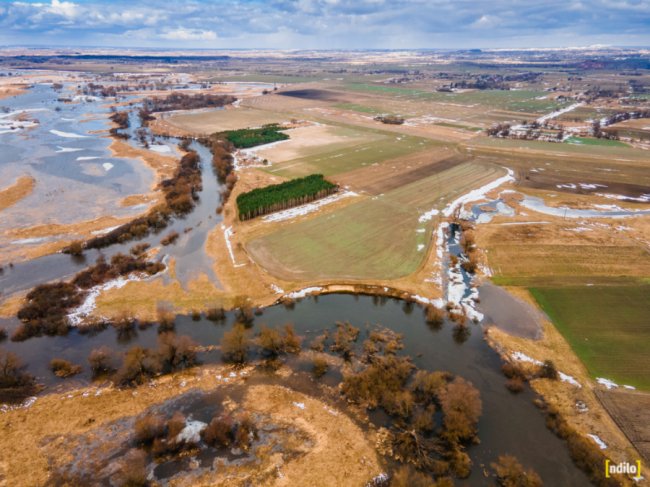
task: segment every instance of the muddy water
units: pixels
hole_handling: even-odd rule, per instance
[[[470,380],[480,391],[483,403],[483,413],[479,425],[480,444],[469,448],[469,452],[474,462],[474,469],[467,485],[485,485],[481,465],[488,466],[499,454],[510,453],[516,455],[524,465],[534,468],[542,477],[546,485],[589,485],[584,475],[573,466],[564,443],[547,430],[543,416],[532,403],[534,395],[529,391],[513,396],[505,387],[505,378],[500,371],[500,358],[483,340],[481,327],[477,325],[469,325],[470,335],[460,342],[450,322],[437,329],[426,324],[421,307],[397,300],[363,296],[341,295],[326,295],[306,299],[296,304],[294,309],[287,309],[283,306],[270,307],[255,319],[254,328],[258,329],[260,325],[279,326],[291,321],[307,343],[325,329],[334,330],[336,321],[347,320],[364,330],[378,323],[403,334],[405,347],[403,353],[411,356],[418,367],[433,370],[446,370]],[[148,347],[155,346],[157,338],[155,326],[144,330],[137,330],[134,336],[120,339],[112,327],[94,335],[81,335],[74,330],[66,337],[47,337],[31,339],[22,343],[7,342],[4,347],[19,354],[29,365],[29,370],[52,387],[66,383],[50,374],[46,366],[52,357],[62,357],[84,365],[84,375],[68,381],[84,382],[88,380],[87,357],[91,349],[104,345],[122,351],[136,344]],[[235,317],[230,313],[224,323],[214,323],[207,320],[194,321],[185,316],[177,317],[176,333],[189,335],[201,345],[218,345],[225,330],[230,329]],[[201,354],[201,360],[206,363],[220,360],[219,351]]]

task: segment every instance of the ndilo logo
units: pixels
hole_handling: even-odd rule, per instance
[[[605,462],[605,469],[606,477],[609,478],[613,475],[618,474],[628,475],[634,479],[640,480],[642,478],[641,473],[641,461],[637,459],[635,463],[624,462],[613,463],[608,458]]]

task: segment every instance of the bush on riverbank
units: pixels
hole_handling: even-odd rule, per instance
[[[28,395],[34,392],[36,388],[34,377],[25,371],[26,367],[19,357],[13,353],[0,349],[0,402],[14,402],[19,401]]]
[[[74,364],[64,359],[56,358],[51,360],[49,366],[50,370],[59,378],[66,378],[81,373],[82,369],[80,365]]]
[[[123,243],[136,238],[141,238],[148,235],[151,230],[159,230],[167,226],[170,219],[174,216],[181,216],[187,214],[194,208],[195,202],[198,198],[198,193],[202,187],[201,182],[200,159],[196,151],[188,151],[180,160],[173,177],[162,181],[160,185],[164,195],[165,202],[151,209],[145,216],[139,217],[125,224],[118,227],[103,235],[92,238],[85,242],[84,247],[88,249],[94,248],[99,249],[118,243]],[[69,248],[65,248],[63,252],[69,252]]]
[[[162,263],[147,261],[144,255],[137,256],[127,255],[118,253],[112,257],[108,264],[103,257],[98,258],[95,265],[76,274],[70,282],[62,282],[38,285],[27,294],[25,304],[19,309],[17,316],[22,322],[12,336],[12,341],[22,341],[34,336],[49,335],[65,335],[69,330],[70,326],[67,316],[73,309],[81,305],[87,294],[88,289],[133,272],[143,272],[149,275],[153,275],[166,268]]]

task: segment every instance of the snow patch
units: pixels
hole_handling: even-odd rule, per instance
[[[341,193],[337,193],[310,203],[270,214],[263,217],[263,221],[268,222],[274,222],[286,220],[311,213],[326,205],[347,197],[357,196],[357,193],[350,191],[346,191]]]
[[[207,427],[207,424],[203,422],[194,420],[189,420],[191,421],[187,421],[185,426],[176,437],[176,442],[196,443],[200,442],[201,438],[200,435],[201,431]]]
[[[58,130],[53,129],[49,131],[49,132],[55,135],[65,138],[88,138],[88,136],[74,133],[60,131]]]
[[[587,436],[594,440],[601,450],[607,449],[607,446],[605,442],[596,435],[592,434],[587,434]]]

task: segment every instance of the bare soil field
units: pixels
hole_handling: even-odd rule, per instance
[[[596,394],[598,398],[608,412],[635,447],[641,455],[645,465],[650,464],[650,394],[641,392],[621,390],[598,390]]]
[[[259,110],[242,106],[242,107],[205,111],[199,111],[191,113],[174,114],[163,118],[164,122],[173,129],[177,129],[197,135],[208,135],[216,132],[253,127],[258,127],[262,125],[287,121],[290,117],[282,113]],[[165,131],[160,126],[158,131]]]
[[[276,145],[272,145],[267,148],[262,146],[254,152],[260,158],[267,159],[272,163],[277,162],[284,162],[315,155],[332,150],[332,148],[343,148],[361,143],[367,140],[373,136],[365,132],[341,127],[320,124],[295,128],[284,132],[291,138]]]
[[[335,175],[332,179],[340,185],[353,188],[357,191],[363,191],[373,195],[381,194],[446,170],[467,161],[467,156],[455,153],[450,148],[441,147],[378,163],[351,171]]]

